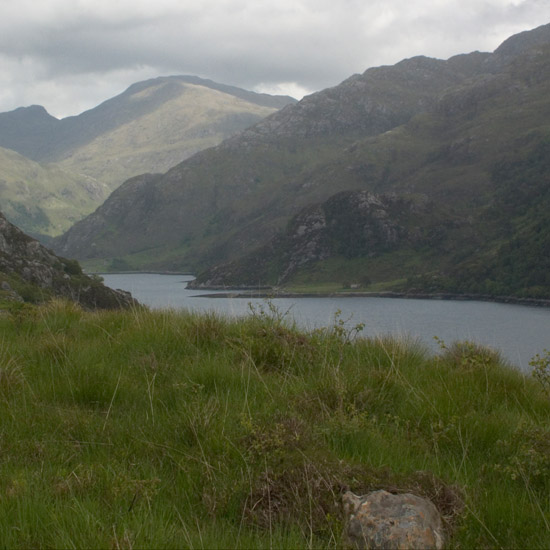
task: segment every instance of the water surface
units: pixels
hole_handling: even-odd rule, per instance
[[[550,347],[550,308],[471,301],[454,301],[415,299],[350,297],[338,298],[276,298],[272,301],[279,311],[290,316],[301,326],[308,330],[333,324],[337,311],[350,328],[364,322],[363,336],[390,335],[420,339],[431,349],[436,350],[435,336],[448,343],[458,340],[472,340],[499,350],[509,361],[527,371],[530,358]],[[142,303],[154,308],[184,308],[197,311],[215,311],[222,314],[236,316],[249,314],[251,305],[255,307],[265,305],[265,300],[246,298],[209,298],[197,296],[217,292],[187,290],[185,285],[193,277],[180,275],[140,274],[105,274],[105,285],[130,291],[134,297]]]

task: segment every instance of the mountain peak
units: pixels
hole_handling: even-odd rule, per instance
[[[158,77],[134,84],[127,89],[125,93],[134,94],[150,87],[168,83],[180,83],[201,86],[224,93],[260,106],[279,109],[289,104],[296,103],[297,100],[289,96],[273,95],[262,93],[253,92],[230,85],[221,84],[211,80],[196,76],[190,75],[172,75]]]
[[[11,111],[3,113],[0,113],[0,116],[4,118],[10,118],[19,121],[29,121],[31,120],[35,122],[42,120],[53,121],[59,120],[48,113],[44,106],[38,105],[31,105],[29,106],[19,107]]]
[[[550,44],[550,24],[545,24],[534,29],[516,34],[507,39],[496,49],[494,53],[503,56],[515,56],[520,55],[531,49]]]
[[[60,121],[48,113],[45,108],[39,105],[33,105],[26,107],[21,107],[9,112],[0,113],[0,147],[2,147],[14,150],[30,158],[47,146],[47,141],[52,132],[58,125]]]
[[[35,115],[39,115],[51,117],[51,116],[43,106],[34,104],[29,106],[16,108],[13,112],[19,114],[23,113]]]

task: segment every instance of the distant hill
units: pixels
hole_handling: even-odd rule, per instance
[[[126,182],[97,211],[71,229],[55,244],[63,253],[81,258],[112,258],[133,268],[207,269],[196,284],[237,285],[317,283],[321,281],[369,281],[368,288],[391,287],[541,295],[550,293],[550,285],[540,268],[549,255],[545,203],[550,184],[544,153],[550,140],[550,25],[510,38],[492,54],[475,52],[444,61],[420,57],[405,60],[393,66],[374,68],[279,111],[213,149],[199,153],[164,174]],[[329,223],[323,231],[312,231],[311,243],[302,238],[309,230],[300,221],[312,208],[318,212],[316,224]],[[376,217],[385,217],[401,238],[394,242],[370,238],[382,227]],[[365,191],[386,207],[362,213],[352,207]],[[333,197],[342,192],[354,192],[342,212],[335,211],[333,205],[344,204]],[[400,215],[391,204],[408,205]],[[322,250],[321,254],[304,255],[303,250]],[[298,256],[308,261],[293,262]]]
[[[58,120],[50,115],[40,106],[22,107],[10,112],[0,113],[0,146],[14,150],[38,162],[52,162],[62,160],[84,146],[96,139],[144,117],[150,116],[160,108],[184,95],[197,87],[203,92],[216,92],[235,99],[228,113],[228,129],[230,134],[235,132],[233,117],[236,112],[248,112],[252,109],[252,118],[258,120],[267,114],[296,101],[292,98],[251,92],[192,76],[171,76],[152,79],[134,84],[121,94],[104,102],[98,106],[79,115]],[[189,101],[182,101],[178,104],[191,112],[195,109],[192,96]],[[214,112],[215,117],[224,118],[220,112]],[[208,105],[199,105],[197,109],[202,110]],[[217,99],[217,93],[210,96]],[[215,104],[211,110],[217,111]]]
[[[200,150],[216,145],[226,138],[244,129],[284,106],[295,102],[293,98],[254,93],[195,77],[174,76],[157,78],[134,84],[123,93],[80,115],[59,120],[49,115],[42,106],[32,106],[0,114],[0,147],[13,150],[33,161],[34,176],[28,179],[17,175],[16,180],[22,182],[20,189],[10,189],[10,207],[5,209],[7,216],[28,231],[45,235],[58,234],[99,205],[113,189],[130,177],[146,172],[163,172]],[[60,186],[68,192],[62,200],[67,207],[68,216],[48,213],[48,208],[33,199],[46,193],[54,194]],[[91,196],[91,201],[83,200],[79,189],[69,184],[70,180],[85,181],[103,191]],[[64,173],[52,187],[52,178],[43,178],[44,172],[52,172],[54,163]],[[7,172],[20,173],[19,167],[9,167],[9,159],[4,155],[0,162],[0,168]],[[39,213],[43,209],[48,220]]]
[[[91,211],[108,197],[109,190],[106,185],[90,177],[69,172],[54,164],[41,164],[30,160],[12,150],[0,148],[0,203],[5,214],[11,222],[22,227],[30,234],[41,237],[58,235],[82,218],[83,213]]]
[[[60,121],[48,113],[44,107],[37,105],[27,107],[21,107],[9,112],[0,113],[0,147],[11,149],[35,161],[43,160],[52,146],[51,139],[60,126]]]
[[[226,138],[247,128],[286,104],[296,101],[291,99],[254,93],[190,77],[168,77],[155,79],[134,85],[123,94],[87,113],[82,114],[72,123],[70,146],[66,145],[52,157],[65,169],[82,173],[105,182],[113,189],[130,177],[146,172],[163,172],[199,151],[218,144]],[[72,140],[73,133],[80,137],[80,142]],[[95,128],[94,132],[84,130],[90,127]]]

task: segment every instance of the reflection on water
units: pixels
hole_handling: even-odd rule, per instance
[[[347,297],[343,298],[277,298],[272,301],[281,312],[286,312],[301,326],[308,330],[332,324],[337,311],[341,311],[341,318],[346,319],[350,326],[365,322],[364,335],[370,336],[391,334],[395,336],[418,338],[431,348],[437,350],[434,335],[448,343],[457,340],[469,339],[498,349],[513,363],[524,369],[529,369],[528,362],[532,356],[550,347],[550,309],[488,302]],[[193,277],[177,275],[142,274],[111,274],[103,276],[106,285],[130,291],[139,302],[155,308],[185,308],[198,311],[211,311],[234,316],[245,315],[250,312],[250,304],[263,304],[265,300],[245,298],[206,298],[197,296],[216,292],[186,290],[185,285]]]

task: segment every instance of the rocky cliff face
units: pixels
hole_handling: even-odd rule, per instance
[[[73,300],[88,308],[102,308],[111,309],[130,306],[136,303],[128,293],[113,290],[102,285],[99,280],[83,274],[77,262],[58,257],[35,240],[29,237],[12,224],[0,213],[0,297],[10,300],[41,301],[51,297],[61,297]]]

